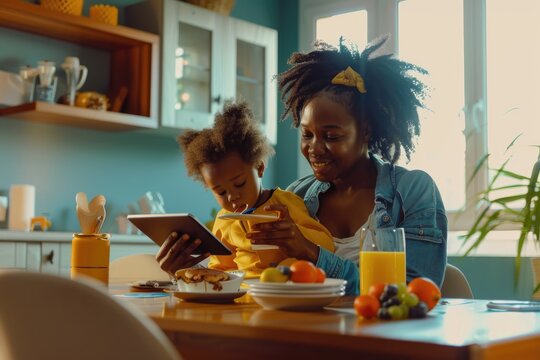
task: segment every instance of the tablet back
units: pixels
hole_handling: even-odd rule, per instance
[[[230,255],[231,251],[214,236],[213,233],[200,222],[191,214],[187,213],[179,213],[175,214],[146,214],[128,215],[127,218],[140,230],[157,244],[161,245],[172,232],[177,232],[179,236],[186,234],[190,235],[191,240],[199,239],[203,242],[198,248],[194,250],[193,254],[197,254],[209,253],[213,255]]]

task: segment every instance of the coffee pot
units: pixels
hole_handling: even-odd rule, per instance
[[[66,75],[67,87],[67,103],[72,106],[74,105],[76,92],[79,89],[83,86],[86,80],[87,76],[87,70],[86,66],[80,64],[79,58],[75,57],[66,57],[63,64],[61,66],[65,71]]]

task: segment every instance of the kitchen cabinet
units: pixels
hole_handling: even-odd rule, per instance
[[[222,15],[194,5],[174,0],[150,0],[126,7],[126,20],[130,26],[159,34],[161,39],[161,59],[160,118],[162,127],[177,129],[189,128],[201,129],[212,125],[215,113],[221,109],[225,101],[231,99],[242,99],[249,103],[257,119],[262,121],[266,135],[274,144],[277,139],[277,85],[273,78],[277,73],[277,31],[272,29]]]
[[[53,38],[108,51],[111,55],[110,66],[109,94],[113,101],[116,94],[128,91],[121,112],[103,111],[80,108],[64,105],[38,102],[0,109],[0,116],[8,116],[15,119],[46,122],[104,130],[121,130],[137,128],[156,128],[158,124],[157,115],[158,111],[157,102],[159,55],[159,36],[123,26],[116,26],[97,22],[84,16],[74,16],[46,9],[38,5],[19,0],[1,0],[0,5],[0,26]]]
[[[73,234],[66,232],[25,232],[0,230],[0,269],[4,268],[36,271],[69,276],[71,264],[71,241]],[[124,235],[112,234],[111,239],[110,257],[111,261],[120,257],[133,254],[156,253],[159,247],[144,235]]]

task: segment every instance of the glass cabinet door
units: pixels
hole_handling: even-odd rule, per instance
[[[213,12],[185,3],[177,1],[165,1],[164,18],[162,33],[163,54],[162,67],[162,86],[161,123],[165,127],[201,129],[210,126],[213,122],[213,115],[219,108],[221,100],[219,57],[215,57],[221,53],[221,29],[223,25],[224,18]]]
[[[261,46],[240,40],[237,40],[236,48],[237,52],[236,56],[237,60],[236,69],[236,95],[237,99],[243,99],[249,103],[256,119],[265,123],[265,109],[266,105],[265,100],[265,48]]]
[[[276,143],[277,137],[277,84],[273,79],[277,72],[277,34],[275,30],[259,26],[240,20],[235,20],[236,76],[236,87],[235,95],[238,100],[244,100],[248,102],[256,119],[262,122],[265,133],[272,143]]]
[[[175,51],[175,68],[176,90],[174,106],[175,110],[185,110],[204,113],[211,113],[211,57],[212,35],[211,31],[193,26],[188,24],[179,23],[179,36]],[[186,37],[184,34],[190,34]]]

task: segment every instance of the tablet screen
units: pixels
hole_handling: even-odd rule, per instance
[[[200,222],[191,214],[187,213],[180,213],[178,214],[151,214],[129,215],[127,217],[137,228],[157,244],[161,245],[172,232],[177,232],[180,237],[183,234],[188,234],[192,240],[199,239],[203,242],[192,254],[197,254],[209,253],[213,255],[230,255],[231,251],[215,237],[213,233]]]

